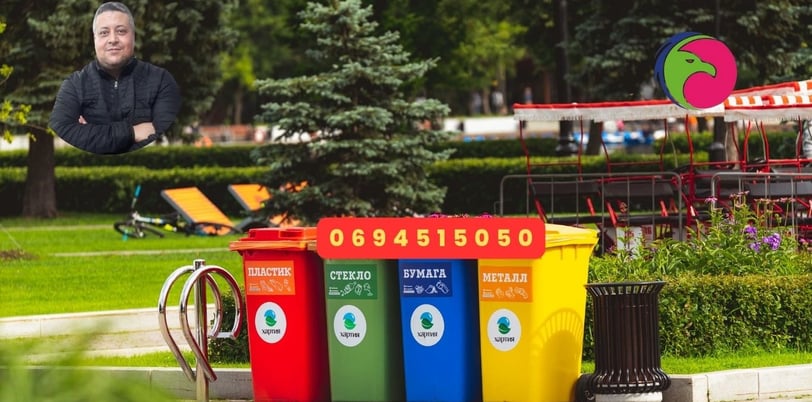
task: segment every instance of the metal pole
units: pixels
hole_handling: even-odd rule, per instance
[[[197,342],[201,351],[203,356],[208,356],[208,335],[206,297],[206,287],[207,275],[201,275],[195,285],[195,305],[197,316]],[[196,393],[198,402],[209,402],[209,387],[208,380],[205,375],[201,375],[205,369],[203,360],[196,359]],[[193,263],[195,271],[205,266],[205,260],[201,259],[196,259]]]
[[[189,380],[196,383],[197,402],[209,402],[209,383],[218,379],[208,360],[208,341],[209,337],[236,339],[241,329],[241,319],[246,309],[239,286],[232,275],[220,266],[206,266],[204,259],[195,259],[193,264],[176,269],[165,281],[159,297],[159,325],[164,339]],[[180,294],[179,319],[183,334],[195,357],[197,368],[194,372],[184,357],[170,331],[166,318],[166,303],[172,286],[182,275],[190,273],[190,277],[186,281]],[[211,275],[218,274],[228,283],[235,298],[235,315],[231,332],[221,332],[222,305],[221,294],[217,284]],[[207,283],[210,284],[217,312],[210,328],[208,324],[207,303]],[[197,323],[195,332],[189,322],[188,311],[188,302],[193,292]]]

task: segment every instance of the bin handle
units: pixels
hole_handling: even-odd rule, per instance
[[[229,248],[232,251],[255,250],[259,249],[270,250],[303,250],[307,248],[307,241],[289,240],[283,240],[279,241],[237,241],[230,243]]]
[[[307,228],[297,227],[299,228],[288,228],[284,229],[279,232],[279,238],[293,238],[297,240],[301,240],[316,239],[316,228],[311,227]]]

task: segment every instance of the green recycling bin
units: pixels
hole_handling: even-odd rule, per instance
[[[324,261],[325,279],[327,331],[331,393],[333,401],[397,401],[405,399],[405,393],[399,295],[397,260],[343,260],[333,259]]]

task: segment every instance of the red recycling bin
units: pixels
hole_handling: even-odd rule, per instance
[[[316,228],[262,228],[250,230],[248,236],[231,243],[230,250],[239,252],[243,258],[244,275],[249,342],[250,361],[255,401],[287,400],[306,401],[321,401],[330,400],[330,389],[325,301],[323,261],[315,251]]]

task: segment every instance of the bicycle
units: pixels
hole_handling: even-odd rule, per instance
[[[161,238],[165,237],[163,231],[190,234],[187,223],[181,217],[179,213],[175,212],[163,215],[160,217],[152,217],[142,216],[135,208],[141,190],[141,186],[137,185],[134,192],[129,214],[125,220],[116,222],[113,225],[114,229],[123,236],[123,241],[131,237],[138,239],[146,238],[149,234]]]

